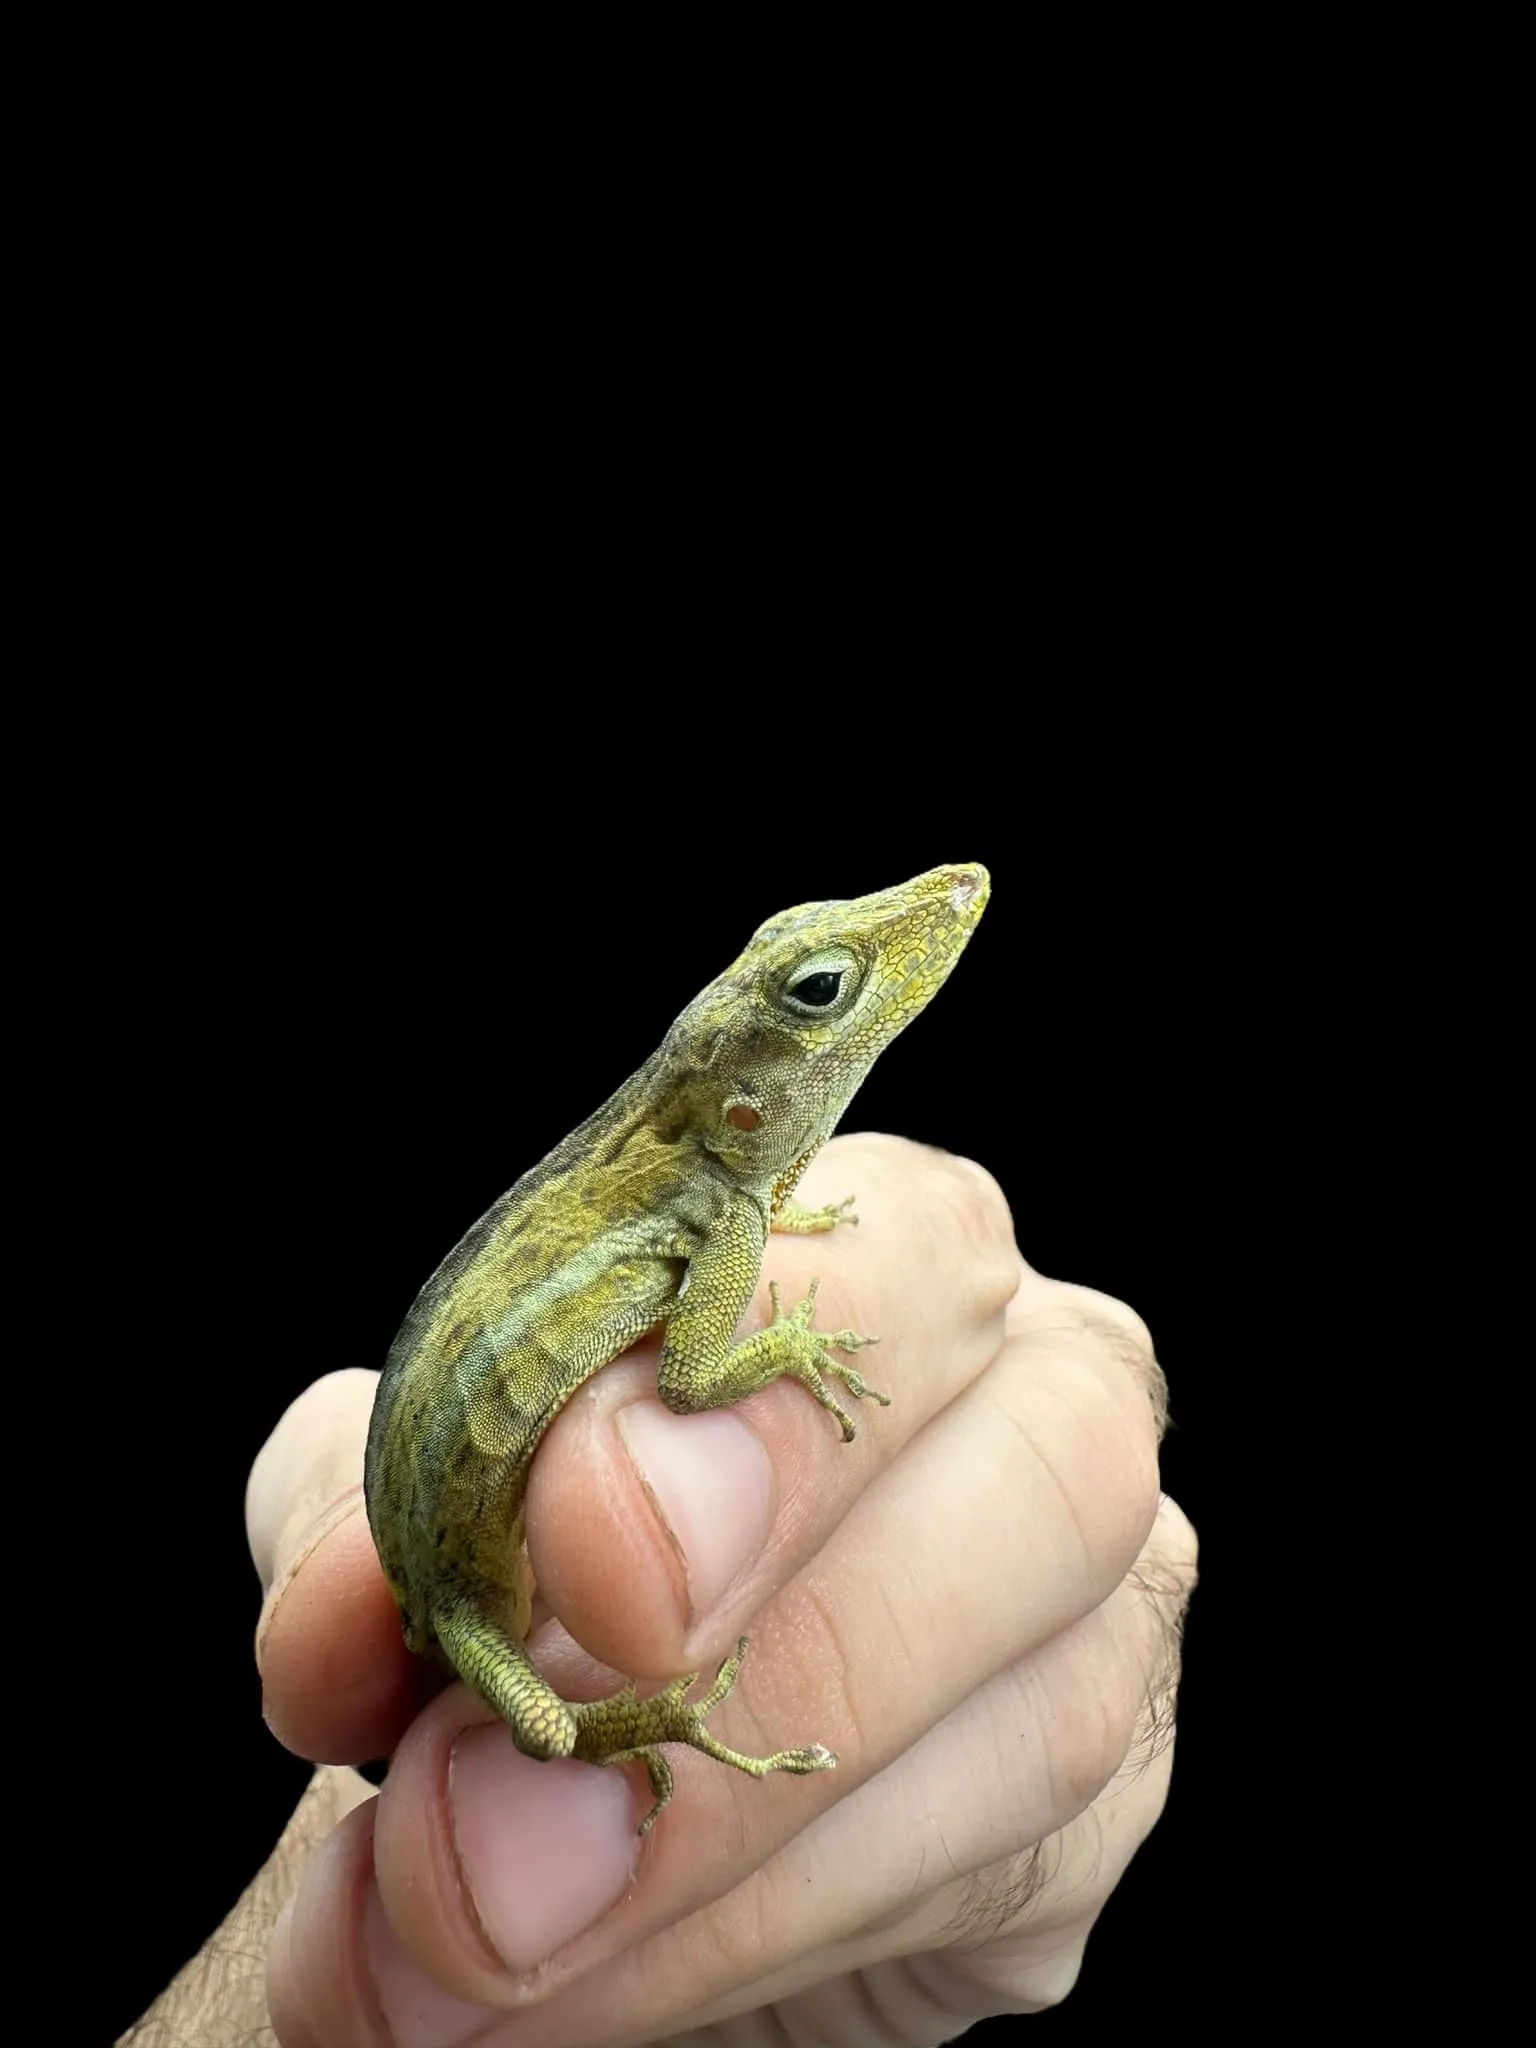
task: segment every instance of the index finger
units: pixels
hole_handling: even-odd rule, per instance
[[[380,1568],[363,1500],[362,1458],[378,1373],[352,1369],[329,1373],[309,1386],[285,1411],[253,1464],[246,1495],[247,1541],[266,1592],[254,1642],[266,1720],[279,1741],[296,1753],[321,1763],[356,1763],[388,1753],[441,1680],[406,1650],[394,1601]]]

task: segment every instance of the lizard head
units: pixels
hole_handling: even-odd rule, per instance
[[[880,1052],[924,1008],[948,976],[985,909],[991,883],[979,863],[936,868],[896,887],[857,899],[795,906],[764,922],[738,959],[690,1005],[672,1028],[667,1050],[682,1086],[674,1097],[698,1140],[742,1181],[781,1201],[815,1150],[830,1135]]]

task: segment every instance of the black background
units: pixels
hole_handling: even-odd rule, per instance
[[[55,1571],[12,1627],[49,1700],[76,1699],[88,1719],[90,1843],[107,1858],[108,1902],[72,1897],[84,1957],[60,2036],[109,2039],[197,1948],[272,1848],[309,1774],[265,1733],[250,1650],[259,1597],[241,1526],[248,1464],[290,1398],[323,1370],[379,1363],[412,1293],[471,1217],[629,1071],[765,913],[971,857],[993,869],[994,902],[952,985],[881,1063],[848,1118],[969,1151],[1002,1180],[1033,1264],[1126,1297],[1149,1321],[1173,1388],[1164,1475],[1202,1535],[1171,1804],[1094,1933],[1079,1989],[1039,2026],[1086,2040],[1175,2038],[1264,2008],[1296,1945],[1253,1875],[1318,1811],[1301,1797],[1277,1819],[1253,1782],[1307,1720],[1306,1771],[1340,1741],[1333,1667],[1375,1587],[1333,1562],[1334,1522],[1294,1555],[1290,1428],[1302,1416],[1308,1495],[1342,1392],[1382,1348],[1352,1291],[1336,1359],[1306,1355],[1292,1302],[1316,1277],[1319,1201],[1373,1202],[1345,1147],[1380,1047],[1349,1044],[1344,981],[1392,893],[1398,848],[1361,799],[1401,784],[1398,619],[1412,633],[1431,583],[1382,511],[1419,518],[1418,269],[1396,333],[1373,256],[1397,171],[1370,139],[1342,180],[1307,71],[1336,76],[1305,41],[1258,54],[1153,20],[1139,41],[1090,21],[1085,46],[893,78],[861,46],[847,160],[797,112],[731,177],[739,91],[720,71],[699,115],[603,153],[574,81],[530,140],[493,61],[478,103],[467,71],[394,82],[283,50],[243,56],[261,113],[240,123],[234,75],[172,90],[183,126],[130,99],[60,246],[57,390],[21,391],[47,470],[26,526],[55,573],[27,698],[57,723],[15,749],[14,795],[41,817],[10,877],[47,932],[14,1001],[54,1042],[15,1078],[18,1114],[37,1111],[64,1190],[42,1206],[63,1265],[19,1463],[42,1497],[15,1536],[29,1562],[59,1513],[85,1620],[57,1631]],[[1302,1653],[1322,1556],[1350,1599],[1320,1684]],[[1319,903],[1341,920],[1330,952],[1311,940]],[[1406,791],[1441,830],[1434,774]],[[1364,1525],[1387,1556],[1401,1502]],[[1359,1230],[1321,1282],[1356,1270]]]
[[[268,787],[229,818],[207,790],[153,825],[156,904],[140,963],[139,1069],[125,1138],[150,1164],[128,1200],[139,1343],[153,1343],[153,1386],[124,1422],[140,1432],[133,1523],[165,1589],[146,1639],[143,1607],[109,1602],[122,1653],[144,1677],[125,1709],[133,1765],[104,1793],[117,1827],[156,1846],[156,1880],[127,1900],[124,1952],[109,1976],[113,2024],[126,2024],[213,1927],[276,1841],[309,1773],[265,1732],[250,1647],[260,1597],[241,1528],[248,1463],[289,1400],[321,1371],[380,1362],[414,1289],[471,1218],[639,1063],[678,1010],[769,912],[805,898],[860,893],[948,859],[985,860],[994,898],[956,977],[870,1076],[846,1124],[902,1132],[973,1155],[996,1172],[1014,1208],[1020,1245],[1038,1269],[1122,1295],[1148,1319],[1173,1386],[1164,1480],[1201,1529],[1204,1582],[1189,1623],[1178,1762],[1168,1811],[1098,1925],[1077,1991],[1040,2025],[1095,2040],[1107,2026],[1210,2016],[1215,1915],[1231,1876],[1231,1729],[1222,1734],[1222,1636],[1233,1607],[1231,1442],[1250,1430],[1246,1336],[1229,1308],[1248,1234],[1252,1121],[1234,1074],[1250,1002],[1241,981],[1240,879],[1212,855],[1213,809],[1200,790],[1147,776],[1143,743],[1172,765],[1180,735],[1160,722],[1101,730],[1086,686],[1082,722],[1047,729],[1027,688],[997,672],[928,688],[875,682],[681,687],[669,719],[713,722],[683,753],[643,756],[663,717],[633,732],[589,704],[528,699],[522,732],[497,746],[422,721],[389,764],[310,745],[295,725]]]

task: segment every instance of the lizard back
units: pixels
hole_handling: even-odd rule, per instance
[[[657,1126],[658,1056],[491,1207],[466,1233],[422,1289],[391,1346],[375,1401],[366,1452],[365,1490],[375,1541],[412,1649],[432,1643],[431,1607],[460,1582],[495,1586],[516,1600],[522,1582],[521,1507],[529,1464],[542,1435],[578,1386],[665,1318],[696,1245],[706,1235],[718,1203],[685,1130]]]

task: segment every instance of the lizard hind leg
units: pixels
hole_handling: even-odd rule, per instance
[[[433,1625],[440,1647],[459,1676],[504,1719],[518,1750],[542,1762],[570,1756],[577,1743],[575,1711],[542,1679],[529,1660],[521,1642],[494,1618],[489,1601],[484,1605],[463,1592],[433,1612]]]
[[[704,1726],[706,1717],[732,1690],[746,1650],[745,1637],[723,1662],[711,1686],[699,1701],[690,1705],[686,1697],[699,1674],[682,1676],[648,1699],[638,1700],[633,1680],[605,1699],[589,1703],[567,1703],[537,1674],[522,1645],[473,1596],[462,1593],[433,1613],[438,1642],[457,1673],[505,1720],[517,1749],[541,1762],[569,1757],[598,1765],[638,1760],[646,1766],[654,1803],[638,1829],[645,1836],[673,1794],[672,1773],[658,1745],[682,1743],[756,1778],[777,1771],[805,1774],[835,1767],[836,1756],[820,1744],[782,1751],[765,1758],[745,1756],[722,1745]]]
[[[573,1755],[587,1761],[606,1764],[635,1760],[645,1763],[655,1804],[640,1824],[639,1834],[647,1835],[674,1791],[672,1774],[658,1744],[681,1743],[756,1778],[779,1770],[799,1775],[835,1768],[836,1754],[819,1744],[782,1751],[766,1758],[750,1757],[726,1748],[704,1726],[706,1716],[731,1692],[745,1656],[748,1640],[742,1637],[734,1653],[723,1661],[710,1688],[700,1700],[690,1706],[686,1699],[699,1674],[686,1674],[646,1700],[637,1700],[633,1681],[607,1700],[567,1708],[578,1724]]]

